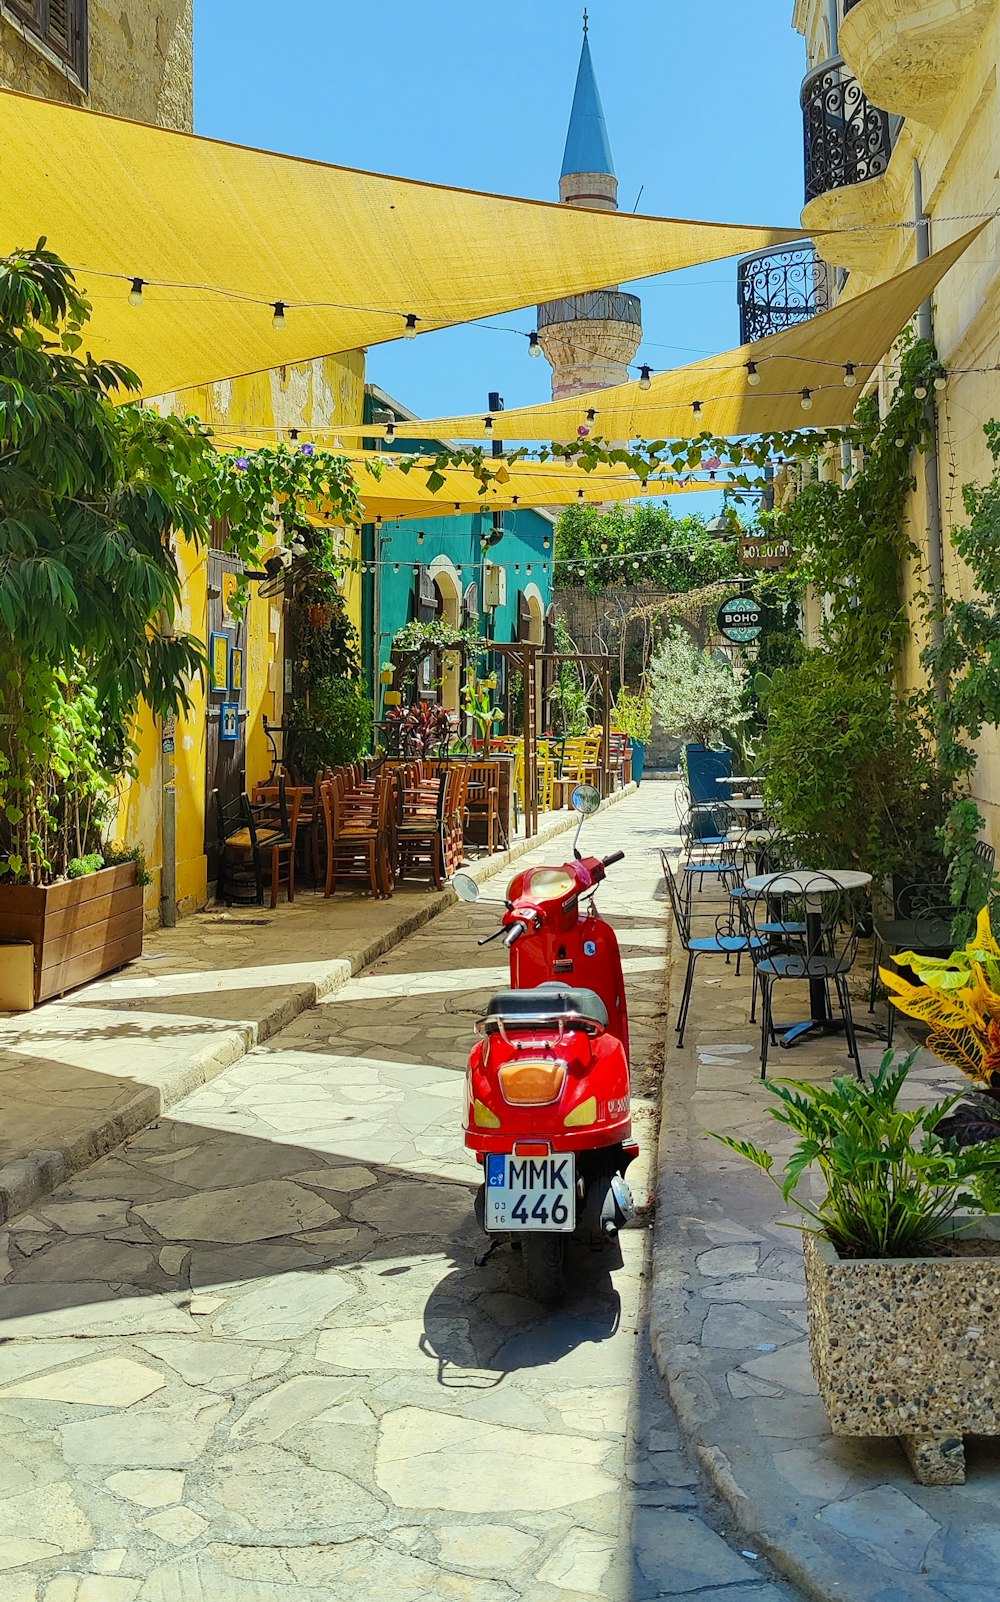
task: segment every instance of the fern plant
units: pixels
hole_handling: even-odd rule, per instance
[[[868,1086],[851,1077],[835,1078],[830,1086],[808,1082],[776,1081],[767,1086],[781,1105],[769,1109],[773,1117],[800,1136],[781,1174],[775,1173],[774,1154],[742,1139],[713,1132],[713,1137],[760,1168],[807,1217],[801,1229],[826,1236],[843,1257],[894,1258],[918,1255],[949,1230],[949,1223],[958,1210],[985,1213],[1000,1209],[1000,1139],[962,1149],[939,1128],[959,1098],[949,1097],[930,1106],[905,1111],[896,1105],[916,1053],[897,1064],[889,1050]],[[815,1164],[828,1187],[824,1198],[814,1206],[796,1194],[801,1176]]]

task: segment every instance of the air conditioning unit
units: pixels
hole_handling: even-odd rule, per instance
[[[507,595],[506,568],[502,565],[486,561],[484,565],[483,596],[484,609],[493,610],[506,605]]]

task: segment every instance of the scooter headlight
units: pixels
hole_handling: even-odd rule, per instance
[[[500,1068],[498,1076],[503,1097],[509,1104],[538,1106],[549,1104],[557,1100],[562,1091],[566,1076],[566,1067],[562,1062],[542,1061],[520,1061],[507,1064]]]
[[[524,893],[536,902],[560,900],[572,893],[577,886],[577,881],[573,873],[563,867],[541,867],[529,872],[525,878]]]

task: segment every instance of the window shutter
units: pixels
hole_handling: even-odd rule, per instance
[[[556,643],[555,637],[556,619],[556,608],[553,602],[547,609],[545,615],[543,651],[547,654],[555,653]]]
[[[437,592],[432,575],[426,566],[421,565],[418,569],[415,590],[415,615],[417,620],[422,622],[431,621],[437,616]]]
[[[519,591],[517,605],[517,641],[529,641],[531,636],[531,610],[530,605],[524,593]]]
[[[73,69],[85,87],[87,79],[87,0],[6,0],[7,6],[37,38]]]
[[[471,582],[466,589],[463,598],[462,616],[463,626],[467,628],[478,628],[479,620],[479,599],[478,586],[477,582]]]

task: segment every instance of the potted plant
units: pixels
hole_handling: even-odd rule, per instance
[[[651,736],[652,724],[652,707],[650,693],[646,686],[634,694],[623,687],[616,698],[612,713],[613,728],[628,736],[631,752],[631,776],[637,785],[641,782],[644,770],[645,750]]]
[[[652,706],[666,735],[686,739],[685,758],[690,793],[694,801],[717,801],[721,795],[716,780],[732,772],[732,755],[728,749],[716,749],[713,745],[724,729],[734,729],[748,716],[743,708],[740,684],[728,662],[708,651],[699,649],[682,629],[668,635],[652,658],[650,668]]]
[[[502,708],[493,704],[492,695],[497,687],[497,677],[493,675],[479,679],[474,665],[470,663],[461,686],[461,700],[460,705],[462,713],[472,721],[482,743],[483,755],[488,758],[490,754],[490,739],[494,724],[504,721]]]
[[[826,1084],[786,1081],[767,1085],[780,1104],[769,1112],[799,1138],[778,1175],[773,1154],[737,1137],[714,1136],[758,1167],[802,1210],[810,1352],[814,1374],[835,1436],[899,1436],[920,1483],[942,1485],[964,1482],[964,1434],[1000,1434],[995,1380],[1000,1357],[1000,1220],[990,1216],[1000,1206],[1000,1140],[961,1148],[945,1131],[956,1097],[908,1110],[897,1105],[916,1052],[898,1064],[888,1051],[869,1085],[847,1077]],[[827,1186],[824,1198],[814,1204],[797,1195],[799,1180],[815,1166]]]

